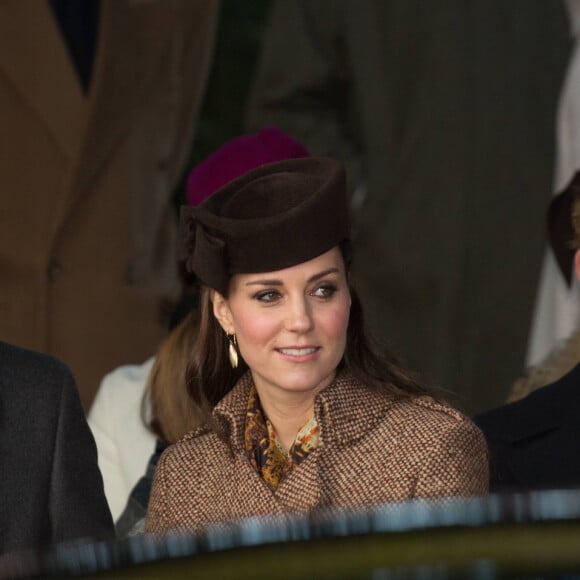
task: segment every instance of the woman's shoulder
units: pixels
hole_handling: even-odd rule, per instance
[[[454,407],[445,402],[437,400],[433,397],[428,395],[422,395],[420,396],[410,397],[407,399],[402,399],[399,404],[405,407],[409,413],[424,417],[432,417],[443,421],[452,423],[465,421],[470,422],[470,419]]]
[[[178,441],[167,448],[164,452],[162,458],[165,465],[193,458],[199,458],[205,454],[220,453],[227,449],[227,445],[223,441],[208,425],[203,425],[187,433]]]
[[[177,442],[169,446],[163,453],[158,463],[155,473],[155,477],[168,494],[173,495],[181,493],[185,489],[201,489],[214,484],[216,479],[223,477],[225,473],[231,470],[232,462],[234,458],[227,444],[213,431],[208,427],[201,427],[186,434]]]
[[[395,406],[399,411],[405,415],[408,426],[414,426],[419,425],[426,431],[454,428],[479,431],[473,421],[458,410],[445,402],[439,401],[428,395],[405,398],[398,400]]]
[[[336,435],[339,439],[351,443],[367,436],[401,440],[406,439],[423,440],[426,445],[439,439],[454,437],[469,439],[482,437],[479,430],[472,421],[455,408],[428,395],[416,396],[384,392],[379,392],[366,386],[350,376],[344,374],[336,382],[336,388],[324,398]]]
[[[417,469],[416,497],[442,497],[483,495],[488,492],[489,480],[489,452],[483,434],[473,422],[459,411],[449,405],[427,396],[422,396],[406,401],[402,401],[398,404],[403,411],[404,418],[400,422],[401,430],[398,434],[399,456]]]
[[[418,447],[434,449],[471,449],[474,454],[486,455],[487,447],[483,434],[473,421],[458,410],[447,404],[436,400],[428,396],[421,396],[411,399],[398,401],[393,410],[394,414],[398,412],[403,436],[407,440],[412,439]]]
[[[403,395],[395,393],[380,392],[369,387],[346,372],[338,377],[336,382],[337,388],[332,396],[333,402],[338,401],[349,408],[359,407],[369,413],[381,415],[385,418],[395,415],[404,415],[411,419],[414,417],[419,421],[431,420],[446,423],[464,423],[471,424],[470,420],[458,410],[444,402],[436,400],[432,395]]]

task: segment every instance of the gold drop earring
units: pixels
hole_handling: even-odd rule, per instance
[[[238,361],[237,342],[235,333],[232,333],[232,335],[227,334],[229,345],[228,353],[231,366],[234,370],[238,367]]]

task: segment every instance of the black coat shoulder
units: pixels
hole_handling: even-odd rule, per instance
[[[53,357],[13,346],[0,342],[0,454],[2,458],[3,474],[0,483],[0,553],[34,547],[82,537],[104,537],[113,534],[112,521],[104,495],[102,479],[97,463],[96,447],[85,417],[73,377],[67,366]]]
[[[51,383],[59,380],[66,374],[70,374],[68,367],[62,362],[56,358],[46,354],[22,348],[0,341],[0,383],[7,388],[20,389],[24,386]]]
[[[491,451],[491,491],[507,489],[532,489],[580,486],[580,464],[575,460],[580,450],[580,365],[555,383],[539,389],[520,401],[501,406],[474,417],[474,421],[484,433]]]

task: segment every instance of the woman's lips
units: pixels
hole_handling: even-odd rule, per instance
[[[289,357],[295,359],[307,359],[312,357],[316,353],[320,350],[320,347],[307,346],[309,347],[292,347],[276,348],[275,350],[286,357]]]

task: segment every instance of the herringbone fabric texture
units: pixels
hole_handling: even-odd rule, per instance
[[[244,448],[244,427],[251,378],[248,373],[215,408],[214,414],[231,441],[231,449],[214,433],[204,427],[192,432],[166,451],[158,464],[147,516],[146,531],[156,533],[174,530],[200,531],[206,526],[229,522],[243,517],[273,515],[336,508],[363,507],[418,498],[429,499],[486,494],[488,489],[488,452],[483,436],[472,422],[455,410],[426,397],[404,400],[374,393],[347,375],[340,376],[315,398],[315,413],[321,429],[321,444],[289,474],[275,492],[271,490],[248,461]]]

